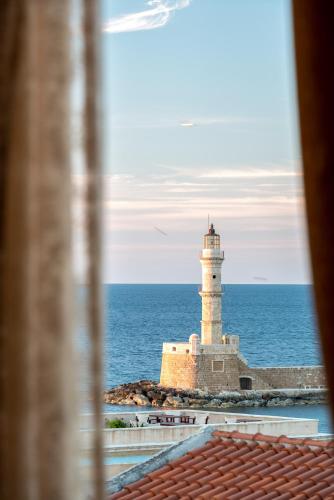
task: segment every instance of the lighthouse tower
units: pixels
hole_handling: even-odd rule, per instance
[[[221,344],[222,340],[222,319],[221,314],[222,308],[221,303],[222,297],[221,274],[221,268],[224,257],[224,253],[220,248],[220,235],[215,232],[214,225],[211,224],[208,232],[204,237],[204,246],[201,255],[200,260],[202,267],[202,286],[199,293],[202,298],[202,310],[201,333],[201,344]]]
[[[222,320],[222,299],[221,270],[225,255],[220,246],[220,236],[216,232],[212,223],[204,237],[204,244],[200,256],[200,261],[202,268],[202,286],[199,293],[202,300],[201,336],[196,333],[192,333],[187,342],[164,342],[163,347],[160,382],[162,386],[186,389],[199,389],[217,394],[224,390],[238,390],[240,386],[240,376],[247,377],[249,372],[246,360],[242,357],[239,351],[239,335],[223,333]]]
[[[201,337],[196,333],[192,333],[186,342],[163,342],[160,382],[163,387],[190,390],[199,389],[207,393],[220,394],[224,391],[263,390],[269,390],[289,387],[298,389],[302,388],[321,387],[325,385],[325,375],[322,367],[295,367],[251,368],[239,349],[239,335],[223,332],[222,323],[222,308],[221,269],[224,258],[224,253],[220,247],[220,236],[215,231],[212,223],[204,237],[204,243],[200,258],[202,269],[202,286],[199,293],[202,299]],[[163,406],[187,407],[193,396],[189,393],[189,397],[168,398],[163,402]]]

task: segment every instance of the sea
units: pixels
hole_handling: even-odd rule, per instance
[[[104,286],[104,319],[105,323],[104,352],[104,387],[110,388],[123,383],[144,379],[159,380],[162,346],[162,342],[177,341],[187,341],[191,333],[200,333],[201,300],[198,294],[198,285],[190,284],[112,284]],[[320,346],[313,300],[313,289],[311,285],[279,285],[256,284],[252,285],[225,285],[222,303],[223,331],[228,334],[236,334],[240,336],[240,347],[250,366],[258,367],[273,366],[315,365],[322,364]],[[303,406],[260,408],[237,408],[238,412],[314,418],[320,419],[319,431],[326,433],[331,433],[331,425],[328,407],[324,405]],[[121,407],[105,405],[105,411],[131,410],[131,407]]]

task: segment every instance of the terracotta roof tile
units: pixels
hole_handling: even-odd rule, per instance
[[[300,457],[294,460],[293,465],[298,468],[302,466],[303,465],[308,464],[313,457],[314,459],[314,455],[313,453],[309,453],[305,454],[303,452]]]
[[[163,488],[161,481],[160,484],[152,487],[151,492],[154,494],[154,498],[156,498],[156,495],[161,494],[165,496],[164,491],[164,486]]]
[[[262,490],[260,490],[260,489],[255,492],[253,490],[253,492],[248,494],[247,492],[245,496],[244,495],[244,500],[258,500],[267,494]]]
[[[307,494],[308,494],[310,498],[311,496],[321,492],[322,494],[322,490],[324,490],[328,487],[326,483],[322,481],[316,483],[315,484],[307,489]]]
[[[233,486],[229,488],[220,495],[218,496],[219,500],[224,498],[225,499],[229,499],[231,496],[239,491],[237,487],[235,486]],[[212,495],[212,490],[211,493]]]
[[[177,473],[185,471],[184,470],[184,469],[180,467],[175,467],[175,469],[171,468],[169,471],[162,473],[159,477],[159,474],[155,474],[155,476],[150,475],[150,477],[152,480],[158,477],[159,478],[164,480],[165,481],[171,478],[174,478]],[[159,471],[155,471],[156,473]]]
[[[321,494],[322,498],[334,498],[334,486],[333,484],[329,486],[321,491]]]
[[[217,471],[215,471],[208,475],[197,480],[198,484],[201,485],[205,483],[206,482],[210,482],[213,486],[213,482],[216,480],[220,481],[219,480],[221,477],[221,473]]]
[[[148,492],[140,496],[140,499],[143,500],[148,500],[153,498],[153,496],[151,492]]]
[[[326,458],[324,458],[324,454],[322,453],[317,456],[315,454],[314,458],[313,458],[307,462],[307,466],[311,468],[312,468],[315,466],[323,464],[325,461],[327,462]]]
[[[332,483],[333,477],[333,467],[329,467],[324,470],[321,469],[323,468],[317,468],[315,469],[314,480],[317,481],[325,480],[328,483]],[[301,478],[302,480],[302,475]]]
[[[246,494],[247,494],[247,490],[242,490],[244,491],[238,491],[237,493],[233,494],[229,497],[229,500],[243,500]],[[250,489],[249,492],[250,493],[252,493]]]
[[[193,457],[190,456],[190,457],[187,463],[187,467],[195,467],[196,465],[200,465],[200,464],[203,459],[204,458],[200,455]]]
[[[267,461],[269,460],[277,454],[272,446],[268,451],[264,451],[258,456],[254,458],[254,461],[264,463],[262,462]],[[246,457],[246,455],[244,458],[245,461]],[[285,454],[282,455],[285,456]]]
[[[295,478],[297,479],[293,479],[290,481],[285,481],[284,485],[281,486],[275,489],[281,493],[285,493],[287,491],[294,491],[294,488],[298,487],[300,484],[300,483],[299,479]]]
[[[182,484],[177,483],[173,482],[173,484],[167,486],[166,488],[164,483],[161,484],[161,488],[168,497],[172,494],[178,494],[182,491],[184,490],[185,492],[190,491],[192,490],[193,486],[183,482]],[[141,496],[137,497],[140,498],[140,497]]]
[[[277,462],[276,464],[275,462],[270,465],[266,464],[267,463],[261,464],[261,463],[256,466],[257,467],[264,466],[259,471],[260,476],[264,475],[270,475],[274,478],[281,475],[280,470],[281,472],[282,468],[281,464]],[[248,470],[248,474],[251,475],[254,473],[256,467],[252,468],[250,463],[249,465],[248,463],[249,468]]]
[[[144,478],[131,484],[126,487],[129,491],[133,491],[135,489],[139,489],[142,485],[151,483],[150,482],[150,478],[146,477],[144,477]]]
[[[115,493],[113,496],[113,499],[117,500],[117,499],[121,498],[125,498],[124,495],[124,490],[120,491],[122,492]]]
[[[121,491],[111,496],[111,500],[145,500],[151,498],[173,500],[181,499],[218,500],[270,500],[276,498],[280,500],[294,499],[299,500],[314,499],[334,499],[334,453],[333,442],[308,439],[266,436],[259,434],[251,435],[235,432],[215,432],[214,437],[201,448],[193,450],[163,467],[147,475],[140,480],[127,486]]]
[[[273,491],[270,492],[262,495],[261,500],[270,500],[276,498],[278,498],[278,496],[277,492]]]
[[[120,498],[121,498],[125,500],[136,500],[134,499],[138,498],[138,492],[132,492],[132,493],[125,491],[124,495],[121,497],[117,497]]]
[[[211,483],[214,488],[220,486],[222,486],[222,475],[221,471],[216,471],[220,473],[220,477],[216,478],[211,481]],[[226,482],[234,477],[235,477],[235,473],[230,472],[223,475],[224,479],[223,486],[224,484],[225,489],[227,489],[225,486]]]
[[[267,485],[263,486],[263,489],[266,491],[274,491],[286,483],[284,476],[281,476],[281,477],[275,480],[271,480]]]
[[[287,477],[287,475],[293,472],[294,472],[295,469],[293,465],[292,464],[286,465],[288,466],[283,466],[279,463],[277,464],[281,466],[276,472],[271,473],[271,476],[273,480],[280,477]],[[294,476],[292,477],[297,477],[295,476]]]
[[[254,476],[252,477],[248,477],[244,480],[238,481],[238,488],[242,489],[240,490],[246,489],[253,484],[254,484]]]
[[[226,489],[224,485],[219,485],[221,486],[217,486],[212,490],[211,490],[208,492],[203,494],[202,496],[203,500],[211,500],[215,498],[215,496],[219,496],[220,499],[221,497],[221,496],[225,491],[226,493]]]
[[[141,493],[145,493],[147,491],[152,491],[155,487],[160,486],[160,490],[161,488],[161,482],[158,478],[152,481],[149,481],[145,484],[140,486],[138,489]],[[133,492],[133,489],[132,490]]]

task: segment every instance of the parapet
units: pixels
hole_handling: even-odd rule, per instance
[[[185,343],[178,342],[172,343],[163,343],[163,353],[176,354],[181,354],[200,355],[200,337],[196,334],[192,334],[189,338],[189,342]]]
[[[232,335],[228,334],[222,336],[222,344],[227,345],[232,345],[240,347],[239,346],[239,336],[237,335]]]
[[[185,342],[163,343],[163,353],[174,354],[188,354],[192,355],[211,354],[239,354],[239,335],[223,335],[222,340],[220,344],[201,344],[199,335],[193,333],[189,338],[189,342]]]

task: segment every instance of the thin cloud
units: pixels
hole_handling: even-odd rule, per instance
[[[188,121],[182,121],[181,123],[180,121],[180,126],[183,127],[188,128],[186,127],[190,128],[195,126],[195,123]]]
[[[110,19],[105,23],[102,29],[104,33],[115,33],[130,32],[156,29],[165,26],[171,19],[175,11],[188,7],[192,0],[151,0],[145,2],[149,8],[143,11],[128,14],[124,14]]]
[[[205,126],[226,125],[235,124],[248,123],[252,123],[260,119],[252,119],[247,117],[229,116],[223,116],[221,117],[200,117],[182,121],[179,125],[182,127],[188,127],[190,128],[196,126]]]
[[[177,117],[159,120],[160,121],[148,120],[143,119],[143,117],[117,118],[112,123],[112,129],[164,129],[180,127],[183,128],[206,127],[215,126],[220,126],[244,124],[252,124],[263,119],[255,117],[256,118],[237,116],[223,116],[219,117],[198,117],[191,119],[182,119],[180,121]]]
[[[225,169],[221,168],[223,169],[210,171],[199,175],[200,178],[209,178],[236,179],[249,179],[256,178],[260,179],[265,178],[276,178],[297,177],[301,176],[301,173],[297,171],[286,170],[262,169],[247,169],[243,170],[235,169]]]

